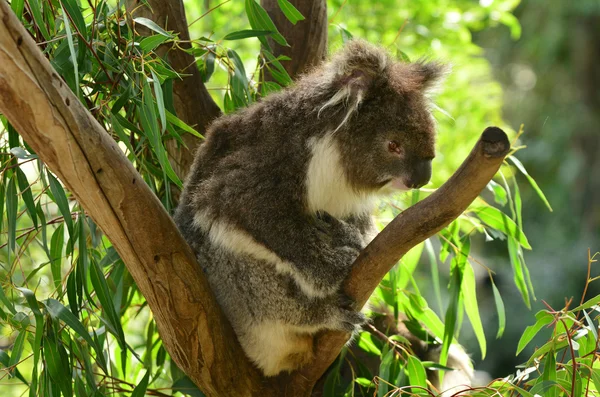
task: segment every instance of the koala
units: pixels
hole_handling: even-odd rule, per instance
[[[341,286],[357,256],[374,234],[370,215],[377,198],[398,189],[418,188],[429,182],[435,150],[435,127],[426,94],[444,72],[438,63],[404,63],[396,61],[382,48],[355,39],[327,62],[301,77],[294,85],[234,113],[222,117],[213,122],[197,152],[174,218],[180,230],[195,252],[218,301],[231,323],[245,353],[267,377],[285,371],[292,371],[313,360],[313,336],[320,330],[357,331],[366,318],[341,291]]]

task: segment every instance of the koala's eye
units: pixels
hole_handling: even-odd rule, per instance
[[[401,154],[401,149],[399,145],[396,141],[389,141],[388,144],[388,149],[389,151],[397,154]]]

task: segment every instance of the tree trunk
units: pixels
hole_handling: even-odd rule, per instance
[[[315,361],[296,373],[265,379],[246,359],[229,324],[223,315],[193,254],[164,208],[111,138],[72,93],[37,47],[35,43],[4,1],[0,1],[0,110],[52,171],[56,173],[112,242],[147,301],[152,311],[165,347],[175,362],[208,397],[247,396],[309,396],[314,385],[338,354],[349,335],[339,332],[325,332],[315,337]],[[465,162],[450,180],[428,198],[405,211],[390,223],[359,256],[343,288],[362,306],[383,276],[409,249],[435,233],[461,214],[487,184],[499,167],[509,149],[508,138],[498,128],[487,128]]]
[[[327,35],[328,31],[327,10],[327,4],[325,0],[292,0],[291,2],[305,18],[293,25],[281,11],[277,0],[261,0],[261,4],[265,9],[275,24],[280,33],[285,37],[290,46],[286,47],[278,44],[269,38],[269,44],[273,50],[275,56],[284,55],[292,59],[281,63],[292,78],[318,64],[325,59],[327,52]],[[265,71],[266,80],[273,80],[269,73]]]

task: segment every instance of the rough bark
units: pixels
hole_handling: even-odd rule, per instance
[[[176,33],[181,41],[178,48],[172,48],[167,45],[160,46],[156,51],[160,56],[166,58],[173,69],[186,76],[175,80],[173,86],[173,94],[174,106],[178,117],[203,135],[210,122],[220,115],[221,111],[208,92],[203,82],[195,62],[195,58],[182,50],[191,48],[189,31],[184,6],[182,0],[144,0],[145,5],[139,0],[127,0],[127,10],[132,13],[132,17],[145,17],[152,20],[165,29]],[[170,140],[165,143],[171,164],[176,174],[183,180],[190,168],[194,157],[195,150],[201,140],[193,135],[185,133],[181,138],[187,147],[182,147],[176,140]],[[141,26],[136,26],[136,30],[144,34],[149,30]]]
[[[261,4],[265,9],[290,46],[288,47],[282,46],[269,39],[269,43],[275,56],[284,55],[290,57],[290,61],[281,62],[290,76],[294,78],[325,59],[327,52],[327,34],[328,30],[327,11],[327,4],[325,0],[292,0],[291,2],[305,18],[293,25],[280,10],[277,0],[261,0]],[[265,75],[266,80],[273,80],[266,70]]]
[[[334,332],[323,333],[316,338],[316,357],[314,363],[293,374],[266,379],[248,362],[238,344],[230,326],[222,314],[190,249],[180,235],[170,217],[115,143],[77,99],[51,67],[27,32],[4,1],[0,1],[0,111],[4,114],[52,171],[56,173],[113,243],[152,310],[165,347],[180,368],[209,396],[308,396],[316,382],[335,358],[348,337],[346,333]],[[509,147],[506,135],[498,128],[488,128],[463,165],[449,181],[428,198],[402,213],[368,246],[356,261],[354,270],[345,284],[346,291],[362,306],[381,278],[410,248],[432,235],[460,215],[485,186],[498,169]]]

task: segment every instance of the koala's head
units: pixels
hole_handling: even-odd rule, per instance
[[[427,94],[444,73],[445,69],[441,64],[424,62],[406,63],[395,61],[385,50],[361,41],[351,42],[326,65],[322,75],[327,83],[322,87],[326,100],[319,110],[319,117],[327,117],[330,122],[348,180],[357,190],[374,191],[387,187],[403,189],[420,187],[428,183],[431,176],[431,162],[435,155],[435,124],[430,111],[431,105]]]

